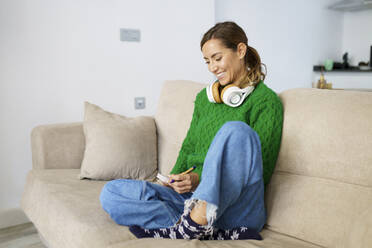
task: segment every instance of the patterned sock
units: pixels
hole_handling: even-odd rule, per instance
[[[218,229],[214,229],[212,234],[206,226],[202,226],[194,222],[188,214],[180,223],[174,227],[167,228],[153,229],[145,229],[138,226],[130,226],[129,228],[132,233],[138,238],[158,238],[181,239],[189,239],[212,240],[245,240],[247,239],[262,240],[261,235],[257,231],[250,229],[246,227],[240,227],[227,230]]]
[[[217,240],[242,240],[249,239],[262,240],[261,236],[257,231],[250,229],[246,227],[236,227],[238,228],[228,229],[230,230],[215,229],[213,232],[212,239]]]
[[[192,220],[189,213],[181,217],[181,222],[174,226],[169,228],[149,229],[145,229],[138,226],[130,226],[129,229],[137,238],[158,238],[181,239],[208,239],[212,236],[213,228],[206,226],[200,225]]]
[[[189,239],[212,240],[236,240],[251,239],[262,240],[262,238],[258,232],[254,230],[250,229],[246,227],[241,227],[235,228],[228,230],[224,230],[215,228],[211,225],[207,225],[203,226],[195,222],[191,219],[190,214],[191,210],[198,204],[198,200],[193,199],[185,202],[185,207],[183,215],[181,216],[180,223],[168,228],[148,229],[143,228],[139,226],[130,226],[129,229],[137,238],[158,238],[181,239]]]

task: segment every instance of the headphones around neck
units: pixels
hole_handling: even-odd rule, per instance
[[[223,88],[221,92],[220,91],[220,87],[221,87],[220,83],[217,81],[207,86],[206,90],[208,98],[209,101],[213,103],[222,103],[222,102],[231,107],[236,107],[240,106],[243,102],[254,89],[256,87],[252,86],[249,86],[245,88],[242,89],[232,84],[228,85]]]

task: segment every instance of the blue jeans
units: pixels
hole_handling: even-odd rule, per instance
[[[213,226],[222,229],[230,229],[236,227],[248,227],[259,232],[263,227],[266,221],[266,213],[264,205],[264,185],[262,171],[262,157],[260,141],[256,132],[244,122],[232,121],[224,124],[217,133],[210,146],[203,165],[203,170],[200,183],[193,193],[180,194],[167,187],[144,181],[125,179],[114,180],[105,184],[100,196],[100,200],[104,209],[116,223],[127,226],[136,225],[149,229],[156,228],[162,228],[172,226],[178,221],[184,210],[186,200],[199,199],[207,202],[207,213],[211,208],[215,213],[215,219]]]

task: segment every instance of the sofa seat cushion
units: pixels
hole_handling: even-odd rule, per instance
[[[137,240],[129,231],[127,227],[118,225],[114,223],[101,207],[99,200],[99,195],[103,186],[106,181],[78,180],[80,169],[50,169],[48,170],[33,170],[28,173],[24,194],[22,198],[22,208],[33,223],[42,234],[48,247],[59,248],[65,247],[72,248],[77,247],[81,248],[86,247],[109,247],[113,248],[120,247],[212,247],[267,247],[308,248],[319,247],[300,240],[271,231],[267,230],[262,230],[263,241],[254,241],[250,240],[242,241],[203,241],[195,240],[191,241],[181,240],[163,240],[145,239]]]
[[[22,200],[22,207],[29,218],[43,236],[49,247],[55,248],[60,247],[72,248],[75,247],[106,247],[111,244],[135,238],[129,231],[127,227],[116,225],[101,207],[99,200],[100,193],[105,181],[83,180],[78,179],[80,169],[50,169],[48,170],[31,170],[27,176],[26,186]]]
[[[182,248],[224,248],[291,248],[319,248],[320,246],[305,242],[301,240],[288,236],[283,235],[266,229],[264,229],[261,233],[264,241],[250,240],[235,240],[225,241],[215,240],[211,241],[189,240],[178,240],[160,239],[156,240],[148,238],[144,239],[134,240],[129,240],[122,243],[118,243],[108,246],[108,248],[140,248],[144,247],[175,248],[173,247]]]

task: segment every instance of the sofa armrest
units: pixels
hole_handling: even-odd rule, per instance
[[[77,123],[56,124],[36,126],[31,133],[31,145],[33,169],[77,169],[81,167],[81,163],[84,155],[85,145],[85,139],[82,122]]]

